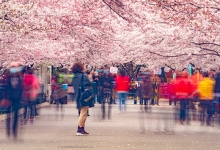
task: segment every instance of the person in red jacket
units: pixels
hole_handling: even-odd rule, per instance
[[[184,71],[183,70],[181,77],[180,77],[177,79],[175,84],[174,85],[175,95],[175,99],[180,101],[180,121],[182,125],[186,119],[187,116],[187,120],[189,124],[189,117],[187,111],[188,113],[189,101],[191,94],[192,96],[193,90],[193,86],[192,82],[188,77],[188,73]]]
[[[23,94],[23,103],[24,107],[23,122],[20,123],[24,124],[22,123],[27,124],[28,119],[27,116],[27,110],[28,106],[30,110],[30,123],[33,124],[33,120],[36,115],[35,112],[36,114],[35,108],[36,110],[36,105],[35,107],[37,96],[38,96],[38,92],[40,87],[38,78],[33,74],[33,70],[32,69],[28,69],[25,75],[24,74],[23,83],[24,81],[23,86],[24,91]]]
[[[115,87],[117,92],[118,98],[119,114],[122,110],[122,103],[124,106],[124,111],[126,111],[126,100],[127,94],[129,90],[130,86],[130,81],[129,77],[126,76],[124,71],[120,71],[120,75],[118,75],[115,79],[116,87]]]

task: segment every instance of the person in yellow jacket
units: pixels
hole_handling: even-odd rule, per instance
[[[200,83],[199,81],[198,89],[199,93],[200,106],[201,108],[200,117],[201,125],[204,125],[205,121],[205,112],[207,111],[208,116],[206,120],[206,124],[209,125],[211,125],[212,109],[212,102],[214,98],[214,91],[215,81],[211,78],[209,76],[208,72],[204,72],[203,75],[204,78],[203,79]]]

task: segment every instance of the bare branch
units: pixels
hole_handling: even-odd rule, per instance
[[[197,42],[190,42],[196,45],[207,45],[212,44],[210,45],[220,46],[220,44],[209,42],[195,43]]]
[[[152,52],[149,53],[153,54],[163,57],[178,57],[183,56],[188,54],[184,53],[186,54],[173,55],[174,56],[168,55],[162,55],[158,53]]]
[[[128,21],[128,19],[124,17],[120,14],[118,14],[120,13],[116,11],[112,6],[111,4],[110,6],[110,4],[105,1],[107,0],[103,0],[104,3],[113,11],[120,17],[127,21]]]
[[[220,56],[220,54],[216,51],[211,49],[199,47],[203,50],[209,51],[214,53],[210,53],[213,55]]]
[[[5,17],[0,17],[0,19],[8,21],[12,23],[13,23],[14,26],[15,24],[16,23],[9,18],[8,17],[6,13],[4,16]]]
[[[205,53],[201,54],[196,54],[192,53],[192,55],[199,56],[212,55],[220,56],[219,54],[209,53],[207,53],[203,54]]]

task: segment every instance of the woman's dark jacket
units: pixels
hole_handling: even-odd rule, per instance
[[[72,80],[72,84],[74,87],[75,97],[76,99],[77,109],[80,109],[82,106],[83,108],[83,106],[79,100],[80,99],[79,90],[80,85],[81,87],[81,82],[82,82],[85,89],[87,89],[91,88],[92,84],[89,79],[87,75],[83,73],[75,73],[73,78]],[[94,107],[94,103],[93,103],[88,107]],[[83,82],[81,81],[82,79],[82,74],[83,76]]]

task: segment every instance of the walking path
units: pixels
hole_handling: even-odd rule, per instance
[[[173,117],[173,106],[169,106],[167,101],[161,101],[160,106],[152,106],[151,111],[146,113],[140,111],[140,104],[133,105],[133,101],[129,100],[127,104],[127,112],[117,114],[118,109],[117,105],[112,105],[111,119],[100,120],[101,116],[100,104],[96,104],[96,107],[90,109],[89,114],[91,115],[87,118],[85,130],[90,133],[88,136],[76,136],[78,113],[77,109],[75,107],[75,103],[68,103],[64,108],[64,117],[61,119],[61,112],[55,112],[55,105],[50,105],[46,107],[42,107],[39,112],[40,114],[40,118],[35,120],[33,125],[28,124],[19,126],[19,137],[15,142],[13,138],[7,139],[5,135],[5,124],[4,120],[0,122],[0,150],[82,150],[86,149],[101,150],[112,150],[116,149],[121,150],[131,150],[135,149],[140,150],[204,150],[206,149],[219,150],[220,148],[219,138],[220,134],[220,129],[217,124],[214,127],[200,126],[199,122],[193,121],[188,125],[172,124],[174,120]],[[164,125],[168,125],[174,132],[174,134],[165,134],[168,132],[164,132]],[[146,132],[141,132],[144,128]],[[158,130],[160,132],[154,132]]]

